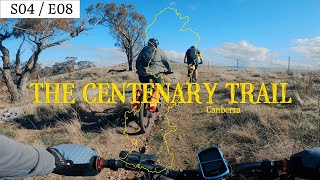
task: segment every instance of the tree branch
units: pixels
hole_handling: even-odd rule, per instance
[[[97,21],[92,27],[86,29],[86,30],[90,30],[97,26],[101,21],[102,23],[102,19],[104,18],[101,18],[98,20]],[[85,24],[89,22],[91,18],[89,18],[85,23]]]
[[[21,54],[21,49],[25,41],[25,34],[23,37],[23,40],[20,45],[18,49],[16,54],[15,69],[17,74],[21,73],[20,72],[21,55],[22,53]]]
[[[33,31],[31,30],[22,28],[15,25],[14,24],[13,28],[18,29],[23,31],[27,31],[31,33],[33,33]]]
[[[45,45],[41,47],[41,50],[43,50],[47,48],[59,45],[61,45],[61,43],[62,43],[79,35],[79,34],[85,30],[87,30],[83,27],[85,27],[85,24],[82,24],[78,29],[71,33],[70,34],[69,36],[58,41]]]
[[[127,36],[123,31],[120,26],[117,26],[117,28],[119,31],[126,39],[128,42],[130,40],[128,36],[127,38]]]
[[[44,49],[59,45],[64,42],[77,36],[81,33],[81,32],[90,30],[94,28],[102,19],[100,19],[95,23],[93,27],[87,28],[85,28],[86,24],[91,20],[89,19],[87,20],[81,24],[82,25],[78,27],[75,31],[71,32],[69,36],[60,40],[46,45],[41,47],[41,50],[45,50]]]
[[[9,38],[13,35],[13,32],[9,33],[9,32],[4,33],[6,34],[0,34],[0,41],[3,41]]]
[[[9,59],[10,61],[9,54],[10,56],[9,51],[6,47],[5,48],[2,44],[2,39],[0,42],[0,51],[2,52],[3,56],[2,55],[3,65],[3,69],[5,69],[9,68]]]
[[[43,36],[40,38],[39,37],[39,41],[41,41],[49,37],[53,36],[56,32],[55,30],[52,30],[51,33],[50,33],[47,35]],[[44,35],[44,33],[42,34]]]
[[[141,34],[140,32],[143,28],[142,26],[139,30],[138,34],[134,41],[133,42],[134,45],[139,38]]]

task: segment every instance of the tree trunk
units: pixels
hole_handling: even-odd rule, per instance
[[[133,66],[132,68],[133,64],[132,66],[133,62],[133,60],[132,59],[128,61],[129,65],[129,71],[133,71]]]
[[[19,86],[19,93],[21,94],[25,94],[27,89],[28,84],[30,77],[31,73],[29,71],[25,73],[21,78]]]
[[[13,102],[17,102],[19,101],[21,97],[17,87],[14,82],[12,77],[11,70],[9,69],[4,69],[3,71],[3,75],[5,82],[6,85],[11,96],[11,101]]]
[[[129,50],[127,54],[128,63],[129,67],[129,71],[133,71],[133,59],[132,50]]]
[[[11,100],[12,102],[16,102],[19,101],[21,96],[20,95],[18,91],[18,89],[15,83],[14,82],[11,71],[10,66],[10,54],[8,49],[2,45],[2,41],[0,41],[0,50],[2,54],[3,68],[2,73],[3,71],[3,77],[5,81],[5,83],[9,92],[11,96]]]
[[[20,77],[17,83],[17,86],[20,94],[25,94],[27,89],[28,83],[29,82],[31,73],[36,69],[36,65],[38,60],[38,58],[42,50],[38,46],[38,50],[34,52],[30,58],[29,59],[24,71],[23,72]]]

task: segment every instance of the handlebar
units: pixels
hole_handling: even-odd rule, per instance
[[[246,171],[255,170],[259,170],[268,172],[269,171],[278,171],[287,172],[287,165],[289,160],[274,161],[268,160],[264,160],[266,161],[261,161],[245,163],[236,164],[234,167],[234,169],[233,173],[238,174],[238,173],[242,173]]]
[[[122,168],[127,170],[138,171],[142,171],[149,174],[154,175],[160,175],[177,180],[188,180],[190,179],[199,180],[203,179],[200,170],[187,170],[179,171],[166,168],[155,164],[156,159],[156,155],[150,155],[137,152],[132,152],[122,151],[119,156],[121,156],[119,160],[112,159],[108,160],[104,160],[103,158],[99,157],[95,160],[96,169],[100,171],[104,168],[108,168],[115,171]],[[270,179],[274,179],[288,172],[287,163],[288,165],[289,160],[274,161],[270,160],[266,160],[264,161],[259,161],[255,162],[243,163],[232,165],[228,165],[231,172],[226,179],[235,179],[240,175],[248,176],[249,177],[254,175],[261,174],[267,175]]]
[[[202,179],[201,174],[199,170],[185,170],[181,172],[179,171],[168,169],[164,167],[158,165],[148,164],[140,165],[136,164],[135,167],[133,164],[129,164],[126,162],[121,161],[123,160],[117,160],[114,159],[110,160],[103,160],[102,163],[102,167],[104,168],[108,168],[115,171],[122,168],[127,170],[138,171],[142,171],[146,173],[154,174],[158,174],[162,175],[166,177],[172,178],[176,180],[200,180]]]
[[[230,174],[230,179],[239,179],[240,175],[242,177],[254,177],[260,179],[279,179],[277,178],[284,179],[293,179],[293,175],[292,177],[288,172],[288,163],[290,160],[273,161],[269,160],[264,160],[266,161],[261,161],[244,163],[236,164],[234,167],[230,166],[230,168],[232,171],[231,176]]]
[[[164,72],[160,72],[167,75],[169,74],[173,74],[173,73],[172,69],[170,69]]]
[[[203,64],[203,61],[201,61],[197,64]],[[189,64],[186,62],[184,62],[184,64]]]
[[[170,169],[167,168],[159,165],[155,165],[156,157],[155,155],[149,155],[137,152],[132,152],[122,151],[119,156],[121,156],[119,160],[114,159],[106,160],[100,157],[96,157],[95,164],[96,169],[100,171],[105,168],[108,168],[115,171],[122,168],[126,170],[138,171],[142,171],[146,173],[164,175],[162,176],[173,178],[178,180],[187,179],[193,179],[198,180],[202,179],[201,175],[199,170],[188,170],[182,171],[182,172]]]

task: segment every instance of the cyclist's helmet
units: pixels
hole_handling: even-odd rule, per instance
[[[154,46],[154,47],[158,47],[159,45],[159,41],[156,39],[155,38],[151,38],[150,40],[149,38],[148,44]]]

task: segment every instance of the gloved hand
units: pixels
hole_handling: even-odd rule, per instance
[[[320,177],[320,147],[313,147],[315,148],[307,149],[292,155],[288,164],[288,169],[289,173],[295,175],[295,176],[300,178],[315,179],[319,179]]]
[[[168,69],[167,73],[170,74],[172,74],[173,73],[171,69]]]
[[[94,176],[98,174],[100,174],[99,173],[98,169],[97,171],[95,165],[95,160],[98,155],[96,151],[95,151],[90,148],[80,144],[64,144],[53,147],[50,147],[46,149],[55,157],[55,168],[52,173],[68,176]]]

